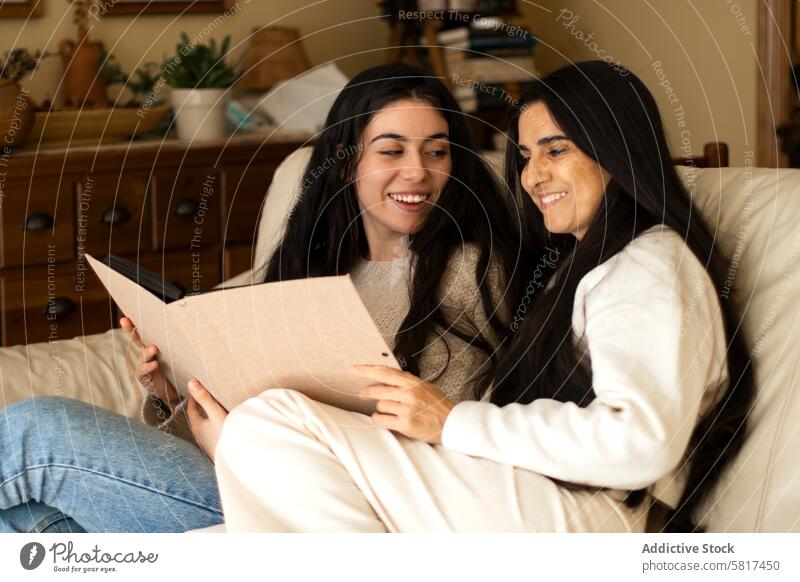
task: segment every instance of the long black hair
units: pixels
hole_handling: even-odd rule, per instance
[[[542,256],[544,247],[556,250],[561,259],[560,267],[549,261],[551,286],[536,296],[511,345],[496,370],[491,400],[498,405],[547,398],[586,406],[595,398],[588,355],[573,342],[572,314],[577,285],[588,272],[616,254],[649,227],[662,224],[676,231],[707,271],[719,297],[723,296],[726,267],[712,234],[692,202],[673,165],[655,99],[636,75],[598,60],[572,64],[551,73],[533,85],[511,112],[506,165],[509,188],[521,195],[526,221],[525,240],[529,252]],[[524,109],[534,103],[544,103],[557,124],[576,147],[596,162],[612,176],[601,206],[580,242],[570,235],[553,235],[546,230],[541,213],[521,190],[520,178],[525,163],[519,151],[519,118]],[[669,531],[698,531],[694,514],[742,446],[746,418],[754,393],[751,363],[741,335],[739,321],[730,301],[720,301],[728,347],[727,366],[730,380],[725,393],[695,427],[685,459],[690,467],[686,487],[677,509],[671,513],[667,527]],[[644,491],[631,492],[626,502],[632,506],[644,501]]]
[[[416,67],[405,64],[388,64],[367,69],[352,79],[339,94],[316,141],[301,184],[300,197],[288,220],[284,237],[267,265],[264,281],[273,281],[349,273],[359,261],[368,257],[368,247],[356,195],[356,186],[348,178],[354,175],[362,149],[361,141],[366,126],[378,111],[402,99],[421,100],[436,108],[447,121],[452,163],[450,177],[421,229],[409,237],[414,266],[410,290],[410,309],[397,334],[394,351],[406,370],[419,375],[419,357],[434,333],[447,331],[485,351],[488,363],[480,372],[487,382],[493,373],[497,357],[488,336],[490,331],[502,343],[510,332],[490,287],[490,274],[498,274],[511,298],[516,287],[508,283],[514,276],[516,259],[519,255],[519,220],[515,221],[497,180],[473,145],[465,118],[453,96],[439,79]],[[491,330],[479,330],[465,324],[465,318],[449,322],[441,307],[441,282],[453,253],[466,244],[472,244],[478,249],[479,257],[474,277]]]

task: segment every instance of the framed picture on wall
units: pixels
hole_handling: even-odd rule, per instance
[[[0,6],[0,17],[26,17],[33,16],[35,17],[44,15],[44,4],[45,0],[3,0]]]
[[[116,15],[154,14],[207,13],[222,12],[233,4],[233,0],[189,0],[185,1],[159,0],[142,1],[138,0],[95,0],[100,7],[103,14],[111,16]]]

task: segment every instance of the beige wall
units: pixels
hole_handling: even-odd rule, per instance
[[[207,28],[213,28],[211,35],[219,41],[227,34],[231,34],[234,58],[243,51],[252,28],[269,24],[298,27],[305,37],[304,43],[312,64],[319,64],[331,59],[337,59],[342,69],[349,77],[366,67],[383,62],[385,57],[384,47],[389,34],[388,25],[379,19],[379,10],[366,0],[327,0],[304,9],[313,0],[239,0],[240,9],[227,18],[212,24],[220,15],[205,14],[181,16],[108,16],[92,20],[91,39],[102,41],[106,49],[115,55],[125,71],[129,72],[146,61],[160,61],[173,54],[181,31],[185,31],[192,37]],[[66,0],[46,0],[46,15],[40,18],[26,19],[0,19],[0,51],[4,52],[15,46],[56,51],[61,38],[75,38],[76,32]],[[59,57],[45,60],[40,70],[21,84],[30,89],[34,99],[41,99],[48,94],[53,95],[63,73]]]
[[[546,73],[569,61],[599,58],[592,50],[605,50],[606,54],[625,64],[647,84],[658,101],[673,154],[679,156],[686,139],[695,155],[701,154],[704,142],[723,141],[730,145],[731,165],[744,165],[746,152],[754,152],[756,141],[756,88],[759,77],[755,53],[757,29],[757,0],[537,0],[533,2],[521,1],[522,19],[541,39],[537,54],[538,66]],[[594,35],[587,43],[597,42],[597,46],[589,47],[577,34]],[[686,114],[681,127],[675,110],[682,106]],[[664,74],[660,78],[653,66],[659,60]],[[668,84],[673,91],[672,104],[665,88],[660,83]],[[577,15],[578,20],[565,27]],[[566,7],[572,15],[562,11]]]
[[[757,66],[755,56],[757,0],[553,0],[519,1],[523,21],[541,40],[537,54],[539,68],[545,73],[568,61],[595,58],[594,48],[575,37],[580,33],[594,36],[588,42],[625,64],[646,82],[658,100],[674,154],[679,156],[686,139],[694,154],[699,154],[705,141],[725,141],[731,146],[732,164],[743,165],[746,152],[755,148]],[[237,47],[234,54],[243,51],[249,31],[256,25],[276,24],[297,26],[305,36],[306,48],[314,65],[335,57],[346,74],[351,76],[362,68],[383,62],[389,32],[376,7],[366,0],[332,0],[304,9],[312,0],[239,0],[241,9],[218,26],[212,35],[219,39],[230,32]],[[91,35],[115,54],[127,72],[147,60],[159,60],[172,53],[181,30],[193,35],[205,29],[218,15],[195,15],[191,16],[105,17],[94,23]],[[47,16],[27,22],[23,19],[0,20],[0,51],[16,46],[55,50],[60,39],[75,36],[72,20],[66,13],[67,0],[47,0]],[[36,99],[53,93],[62,73],[59,59],[50,59],[32,79],[24,82]],[[658,60],[677,101],[671,103],[652,64]],[[674,109],[683,105],[685,126],[680,127]],[[573,13],[571,18],[560,10],[566,7]],[[563,26],[577,15],[570,28]]]

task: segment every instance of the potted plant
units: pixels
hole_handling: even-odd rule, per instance
[[[211,39],[208,45],[192,42],[184,31],[181,35],[181,41],[176,48],[176,55],[164,63],[162,74],[172,89],[171,94],[172,105],[175,111],[178,135],[180,139],[193,140],[208,140],[219,139],[225,136],[225,119],[228,89],[236,82],[238,76],[235,70],[238,65],[228,65],[226,59],[231,35],[226,36],[218,50],[215,40]]]
[[[5,52],[0,63],[0,147],[9,146],[14,147],[22,143],[29,134],[33,125],[35,116],[34,105],[27,92],[20,87],[18,82],[32,71],[36,69],[42,58],[50,55],[39,51],[32,53],[22,47]]]

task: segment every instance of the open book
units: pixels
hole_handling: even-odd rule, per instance
[[[361,300],[349,276],[323,277],[213,290],[202,294],[183,296],[165,286],[159,277],[131,263],[106,259],[104,263],[86,254],[89,263],[122,311],[134,324],[145,345],[156,344],[159,350],[159,360],[169,380],[181,394],[187,395],[187,381],[196,377],[227,410],[269,388],[289,388],[297,390],[316,400],[350,410],[368,414],[374,411],[374,401],[360,399],[356,394],[370,381],[350,374],[350,367],[355,364],[372,364],[401,368]]]

